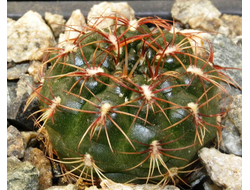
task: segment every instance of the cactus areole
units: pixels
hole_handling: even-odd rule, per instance
[[[183,34],[172,29],[171,25],[165,20],[157,18],[143,18],[137,21],[136,25],[131,26],[129,20],[125,18],[111,16],[106,18],[115,19],[115,24],[104,29],[98,28],[98,24],[86,27],[83,31],[79,31],[79,36],[66,42],[63,46],[59,46],[51,49],[49,58],[43,65],[48,65],[41,91],[37,92],[43,111],[42,116],[38,118],[36,122],[43,122],[42,128],[47,129],[54,152],[58,158],[58,162],[64,165],[64,176],[68,175],[75,179],[97,184],[104,180],[111,180],[115,182],[132,182],[143,183],[153,181],[164,184],[177,182],[178,169],[183,168],[195,160],[199,149],[205,146],[219,134],[221,129],[217,122],[216,118],[221,115],[218,105],[220,94],[225,91],[219,82],[224,80],[213,66],[212,59],[213,50],[207,52],[207,58],[200,58],[197,50],[205,48],[195,42],[194,33]],[[69,51],[68,46],[73,47]]]

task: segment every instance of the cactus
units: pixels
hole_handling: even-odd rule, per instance
[[[105,181],[146,183],[153,181],[163,185],[170,183],[175,184],[179,181],[185,183],[180,174],[182,169],[188,170],[197,158],[197,152],[200,148],[209,144],[216,136],[220,137],[222,127],[218,122],[218,118],[222,116],[226,110],[219,110],[218,101],[222,94],[229,95],[219,82],[234,83],[229,77],[221,73],[220,68],[213,65],[213,51],[211,46],[206,58],[199,56],[198,50],[204,50],[203,44],[195,43],[198,37],[197,33],[186,33],[177,32],[168,21],[158,18],[142,18],[133,22],[120,16],[106,16],[101,19],[115,19],[115,24],[103,29],[99,28],[97,23],[92,26],[85,26],[84,31],[74,31],[80,34],[70,41],[66,41],[64,45],[49,49],[49,56],[42,66],[49,66],[43,78],[43,83],[34,91],[29,103],[37,96],[42,108],[37,113],[42,113],[36,120],[36,124],[40,126],[40,132],[47,131],[51,145],[49,154],[52,160],[61,164],[66,178],[82,183],[98,184]],[[58,159],[52,158],[51,148]],[[203,39],[199,38],[205,43],[210,43]],[[153,26],[150,30],[149,25]]]

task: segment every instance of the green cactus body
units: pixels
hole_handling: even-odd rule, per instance
[[[47,71],[40,95],[41,105],[49,114],[48,119],[39,119],[47,122],[44,126],[48,132],[53,148],[70,173],[89,181],[96,182],[105,178],[118,182],[126,182],[134,179],[145,181],[151,179],[160,182],[173,167],[180,168],[187,165],[195,159],[199,149],[213,140],[220,129],[215,118],[221,114],[218,107],[218,99],[220,87],[217,83],[218,79],[218,73],[209,62],[198,57],[194,51],[194,46],[189,43],[190,38],[179,33],[172,33],[168,31],[169,25],[159,19],[148,19],[148,23],[161,23],[166,28],[162,29],[156,27],[151,30],[144,24],[139,23],[135,30],[131,29],[127,24],[116,24],[109,29],[102,30],[91,26],[88,31],[79,36],[74,42],[75,47],[74,51],[63,53],[63,49],[51,55],[51,66]],[[79,157],[88,159],[77,162]]]

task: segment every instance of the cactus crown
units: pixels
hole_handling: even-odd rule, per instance
[[[199,56],[199,51],[206,49],[195,40],[199,38],[205,43],[209,43],[205,39],[201,39],[197,33],[191,33],[187,34],[175,31],[170,22],[159,18],[142,18],[132,24],[129,19],[119,16],[102,16],[103,22],[107,19],[113,19],[115,23],[107,28],[99,28],[97,23],[91,26],[86,25],[84,31],[76,31],[79,35],[49,50],[49,56],[42,66],[50,65],[44,77],[41,86],[35,90],[28,103],[35,97],[39,98],[42,108],[39,112],[43,113],[35,120],[38,126],[41,122],[40,132],[48,133],[51,144],[48,154],[56,154],[58,163],[63,164],[64,174],[68,180],[84,183],[96,184],[107,181],[123,182],[130,181],[139,183],[144,182],[155,181],[161,184],[185,182],[178,174],[181,170],[188,169],[195,159],[197,151],[208,143],[221,133],[221,127],[216,118],[222,116],[226,111],[219,111],[218,100],[222,93],[228,95],[220,81],[233,84],[231,79],[222,74],[212,63],[213,53],[212,48],[206,52],[206,58]],[[150,29],[148,25],[154,25]]]

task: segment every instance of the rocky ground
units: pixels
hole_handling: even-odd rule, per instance
[[[37,101],[33,101],[31,105],[24,111],[25,105],[34,85],[39,83],[39,79],[37,69],[46,53],[46,48],[53,46],[57,43],[74,34],[64,27],[65,25],[75,27],[80,31],[86,23],[84,17],[79,10],[75,10],[68,21],[64,20],[63,15],[52,14],[47,12],[44,18],[35,11],[29,11],[17,21],[7,18],[7,112],[7,188],[10,190],[28,189],[41,190],[74,190],[78,188],[74,185],[70,184],[65,184],[62,178],[54,177],[61,172],[57,165],[52,165],[43,152],[43,145],[41,136],[38,135],[37,130],[34,126],[34,118],[36,115],[29,116],[39,109]],[[225,127],[222,133],[223,143],[219,143],[218,149],[212,148],[202,148],[198,154],[204,169],[195,176],[200,176],[191,183],[192,189],[217,190],[221,189],[230,190],[238,190],[242,189],[242,158],[242,92],[232,87],[228,89],[233,98],[230,110],[220,123]],[[226,67],[242,68],[242,50],[241,46],[242,24],[242,18],[234,15],[223,15],[207,0],[202,1],[198,0],[189,1],[181,0],[176,0],[171,12],[173,17],[177,22],[176,26],[180,29],[192,29],[206,31],[210,33],[205,37],[213,43],[214,57],[214,64]],[[102,9],[95,7],[91,10],[87,18],[89,23],[94,22],[93,18],[98,12],[108,6],[110,11],[118,11],[124,13],[129,18],[136,17],[133,9],[126,4],[102,4]],[[240,70],[223,70],[241,86],[242,84],[242,75]],[[130,186],[117,184],[111,189],[158,189],[150,185]],[[164,190],[178,190],[178,187],[168,186]],[[96,189],[96,187],[90,187],[86,189]],[[111,14],[107,12],[104,14]]]

